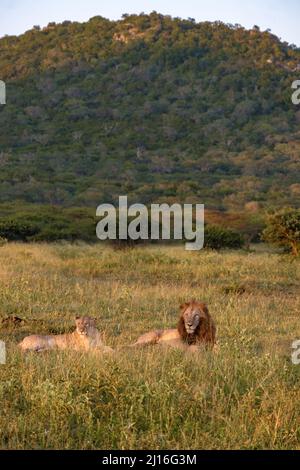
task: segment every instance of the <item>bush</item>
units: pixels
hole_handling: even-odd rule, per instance
[[[217,226],[213,225],[205,226],[205,235],[204,246],[205,248],[218,249],[226,248],[237,249],[242,248],[244,244],[244,239],[242,235],[234,231]]]
[[[24,222],[19,220],[8,219],[0,221],[0,237],[8,240],[15,241],[28,241],[34,234],[38,233],[39,229],[36,225]]]
[[[67,241],[82,240],[88,242],[93,242],[97,241],[96,234],[96,221],[92,209],[84,208],[65,208],[53,206],[48,206],[34,205],[21,207],[9,206],[3,205],[0,209],[0,236],[6,238],[11,241],[44,241],[69,240]]]
[[[262,234],[262,238],[266,241],[289,250],[294,256],[298,256],[300,248],[300,209],[285,208],[268,215],[267,220],[267,225]]]

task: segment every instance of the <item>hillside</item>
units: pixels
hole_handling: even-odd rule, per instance
[[[291,83],[300,77],[300,50],[281,41],[268,31],[262,32],[256,27],[249,31],[238,25],[226,25],[222,23],[197,23],[193,20],[172,19],[154,12],[150,15],[125,16],[116,23],[97,16],[86,23],[65,22],[61,24],[50,23],[45,29],[35,28],[18,37],[8,36],[0,39],[0,78],[7,83],[7,105],[0,108],[0,202],[21,201],[31,203],[94,207],[103,202],[115,201],[120,194],[127,194],[134,202],[170,201],[203,202],[211,209],[234,211],[262,207],[300,204],[300,130],[300,108],[291,103]]]

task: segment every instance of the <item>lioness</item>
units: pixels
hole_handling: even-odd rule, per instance
[[[97,330],[95,320],[90,317],[77,317],[75,321],[76,325],[76,329],[74,332],[67,334],[42,336],[40,335],[34,335],[26,337],[23,340],[19,345],[22,351],[32,351],[39,352],[52,349],[59,349],[86,350],[97,349],[103,352],[113,352],[112,348],[104,345],[101,338],[99,331]]]

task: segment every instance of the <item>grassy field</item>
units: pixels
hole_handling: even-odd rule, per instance
[[[0,449],[96,449],[300,449],[300,367],[291,364],[291,343],[300,336],[299,262],[282,255],[266,253],[226,252],[222,253],[208,252],[190,253],[181,248],[141,248],[118,251],[103,246],[39,245],[8,244],[0,248],[0,320],[15,314],[26,321],[21,326],[0,325],[0,339],[7,343],[7,364],[0,366]],[[54,352],[22,356],[15,346],[28,333],[59,333],[72,330],[76,315],[91,315],[96,317],[106,343],[113,346],[129,344],[145,331],[158,327],[176,326],[179,303],[193,297],[206,301],[218,327],[218,346],[216,351],[193,354],[151,346],[141,351],[126,350],[104,358],[89,354]]]

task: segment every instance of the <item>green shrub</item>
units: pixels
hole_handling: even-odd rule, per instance
[[[284,208],[272,214],[269,214],[267,218],[267,226],[263,232],[262,235],[263,240],[286,249],[295,256],[299,256],[300,246],[300,209]]]
[[[96,242],[96,221],[92,209],[86,208],[67,208],[52,206],[32,205],[17,207],[13,205],[3,206],[0,209],[0,236],[6,238],[11,241],[47,241],[66,240],[68,241],[81,240],[88,242]]]
[[[39,229],[36,225],[19,220],[9,219],[0,221],[0,237],[8,240],[15,241],[28,241],[34,234],[38,233]]]
[[[237,249],[242,248],[244,244],[244,239],[242,235],[234,231],[217,226],[213,225],[205,226],[205,235],[204,246],[205,248],[218,249],[226,248]]]

